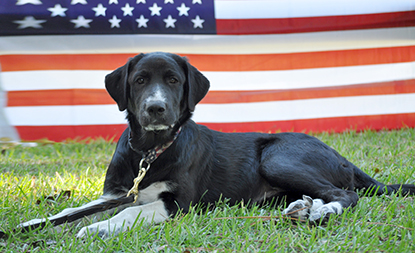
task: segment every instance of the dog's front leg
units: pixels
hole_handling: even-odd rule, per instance
[[[159,223],[165,221],[169,215],[162,200],[158,200],[148,204],[137,206],[127,208],[113,217],[107,220],[95,223],[86,227],[82,228],[77,235],[78,238],[89,236],[94,236],[96,233],[100,238],[105,238],[116,235],[120,233],[128,230],[132,228],[136,222],[136,221],[143,220],[148,223],[154,222],[155,223]]]
[[[19,228],[23,228],[31,226],[35,226],[47,221],[48,220],[54,220],[65,216],[70,215],[96,205],[99,205],[106,202],[106,201],[118,198],[120,196],[110,195],[104,195],[99,198],[100,199],[94,200],[79,207],[69,208],[64,209],[64,210],[57,214],[47,218],[33,219],[29,221],[25,222],[22,223],[18,225]]]

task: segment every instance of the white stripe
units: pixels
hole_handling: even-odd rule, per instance
[[[143,52],[162,51],[184,54],[257,54],[307,52],[354,49],[359,49],[379,47],[391,47],[415,45],[415,27],[401,28],[373,29],[342,31],[289,34],[236,36],[224,35],[220,36],[216,35],[93,35],[37,36],[12,36],[0,37],[0,54],[75,54],[126,53],[131,54]]]
[[[6,72],[0,73],[0,75],[3,81],[3,89],[6,91],[31,90],[63,89],[80,89],[84,88],[91,89],[105,89],[104,81],[105,75],[111,72],[111,70],[106,70],[102,71],[96,70],[42,70],[40,71],[22,71]]]
[[[415,78],[415,62],[404,63],[384,64],[342,67],[273,71],[226,72],[203,72],[210,81],[211,85],[211,90],[265,90],[311,88],[381,82],[396,80],[406,80]],[[80,89],[84,88],[95,89],[104,89],[104,76],[112,71],[103,71],[55,70],[53,71],[27,71],[5,72],[1,73],[3,80],[3,87],[6,91],[29,90],[62,89]]]
[[[412,0],[246,0],[242,1],[228,0],[215,0],[215,17],[218,19],[250,19],[273,18],[284,18],[307,17],[325,16],[348,15],[366,14],[392,12],[408,11],[415,10],[415,2]]]
[[[404,94],[402,95],[390,95],[368,96],[346,97],[284,101],[235,104],[199,104],[193,118],[196,122],[211,123],[257,122],[322,118],[373,115],[393,114],[406,113],[415,113],[415,94]]]
[[[307,119],[318,118],[375,115],[407,113],[415,113],[415,94],[401,94],[395,95],[364,96],[298,100],[250,103],[230,104],[202,104],[198,105],[193,119],[198,122],[211,123],[254,122]],[[22,107],[11,107],[5,108],[6,115],[12,125],[21,126],[64,125],[125,124],[125,117],[124,113],[118,112],[116,105],[97,105],[95,106],[44,106]]]
[[[30,126],[53,125],[75,125],[118,124],[126,124],[125,114],[119,111],[117,105],[89,105],[87,106],[45,106],[23,107],[6,107],[5,110],[6,115],[10,121],[10,124],[16,126]]]
[[[241,72],[203,72],[210,81],[211,85],[211,90],[266,90],[311,88],[324,87],[370,83],[397,80],[405,80],[415,78],[415,62],[409,63],[402,63],[344,67],[309,69],[278,71],[263,71]]]

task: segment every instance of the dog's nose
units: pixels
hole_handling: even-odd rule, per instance
[[[154,101],[147,104],[147,111],[149,115],[154,116],[158,116],[163,115],[166,110],[166,105],[164,102],[160,101]]]

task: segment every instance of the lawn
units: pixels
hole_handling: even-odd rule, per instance
[[[282,208],[264,207],[247,207],[242,204],[235,206],[228,206],[225,200],[219,203],[217,209],[205,210],[195,207],[187,214],[181,214],[161,224],[155,225],[137,224],[133,229],[118,236],[109,239],[91,238],[85,240],[75,239],[75,233],[84,225],[93,221],[88,221],[75,225],[68,225],[55,229],[50,226],[42,230],[32,231],[27,233],[15,232],[6,238],[0,239],[0,252],[415,252],[415,208],[414,197],[395,195],[368,198],[361,192],[362,198],[354,209],[340,216],[333,216],[325,226],[313,226],[303,223],[292,222],[280,215]],[[116,145],[102,140],[97,140],[89,143],[70,142],[62,143],[39,142],[37,147],[9,146],[2,146],[0,157],[0,229],[9,232],[22,222],[35,218],[51,216],[67,207],[77,206],[99,197],[101,193],[106,169]],[[404,129],[395,131],[381,131],[349,132],[341,134],[316,134],[314,135],[334,148],[371,176],[384,183],[415,183],[415,129]],[[70,194],[63,194],[58,198],[45,198],[70,190]]]

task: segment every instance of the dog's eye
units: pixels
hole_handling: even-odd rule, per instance
[[[170,77],[169,79],[169,83],[173,84],[178,83],[178,79],[175,77]]]
[[[145,78],[139,78],[136,80],[137,84],[143,84],[145,80],[143,79]]]

